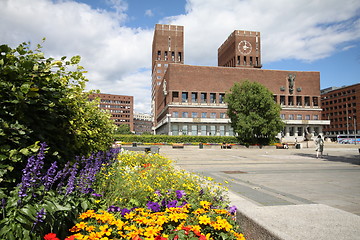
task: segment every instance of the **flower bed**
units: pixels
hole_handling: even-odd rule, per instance
[[[38,156],[29,158],[28,164],[24,170],[22,181],[10,196],[2,199],[0,226],[0,239],[38,239],[53,240],[66,239],[70,240],[81,239],[99,239],[103,240],[114,239],[148,240],[183,239],[234,239],[243,240],[244,238],[234,218],[235,207],[230,207],[225,193],[226,189],[220,184],[213,182],[211,178],[205,178],[175,168],[170,160],[156,154],[140,154],[132,152],[124,152],[120,154],[114,152],[93,154],[88,158],[77,158],[73,163],[69,163],[62,169],[58,169],[55,162],[47,169],[43,169],[46,149],[46,145],[42,144]]]

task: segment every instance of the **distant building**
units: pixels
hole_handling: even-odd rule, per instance
[[[152,133],[152,125],[153,127],[152,121],[152,117],[150,114],[140,113],[134,113],[134,128],[135,134],[143,134],[144,132],[151,133]]]
[[[130,129],[130,131],[134,131],[133,112],[134,99],[133,96],[116,95],[110,94],[105,94],[102,93],[98,94],[91,94],[89,97],[90,100],[97,98],[101,99],[100,100],[100,103],[98,107],[103,110],[106,111],[110,112],[112,116],[111,119],[113,119],[115,124],[119,126],[120,125],[125,125],[123,124],[129,125]]]
[[[335,139],[339,135],[352,135],[356,132],[357,135],[360,135],[360,127],[358,123],[358,120],[360,116],[360,83],[354,85],[339,87],[334,87],[328,88],[321,90],[321,105],[323,110],[322,117],[324,119],[330,120],[330,125],[324,127],[325,136]]]
[[[274,101],[280,104],[282,108],[280,116],[286,124],[286,128],[277,136],[285,141],[301,141],[308,132],[315,136],[322,133],[323,126],[328,125],[330,121],[321,119],[322,111],[320,104],[320,72],[266,70],[261,69],[260,32],[251,31],[235,30],[218,49],[218,67],[184,65],[183,26],[179,26],[156,24],[155,28],[152,53],[152,111],[154,118],[154,127],[157,134],[182,135],[205,135],[230,136],[235,134],[230,124],[230,120],[226,114],[227,106],[224,102],[225,93],[237,82],[242,82],[246,80],[263,84],[273,93]]]

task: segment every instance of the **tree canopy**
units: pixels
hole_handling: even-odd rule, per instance
[[[246,80],[242,83],[235,83],[225,97],[225,101],[228,105],[227,113],[231,121],[231,125],[236,133],[240,142],[244,144],[268,144],[275,140],[276,135],[284,129],[284,124],[280,117],[280,107],[273,99],[273,94],[264,86],[259,83]]]
[[[63,56],[59,61],[52,58],[45,58],[39,44],[34,51],[30,49],[30,43],[23,43],[13,49],[7,45],[0,45],[0,181],[1,185],[14,183],[21,174],[24,164],[24,158],[38,149],[36,142],[46,142],[50,148],[49,153],[58,155],[58,162],[71,160],[77,155],[88,155],[92,152],[108,149],[111,145],[115,126],[111,120],[109,115],[100,111],[97,107],[97,103],[88,101],[88,94],[84,91],[87,80],[84,75],[85,71],[79,64],[81,56],[75,56],[68,60]]]

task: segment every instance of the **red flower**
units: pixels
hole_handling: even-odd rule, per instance
[[[159,235],[155,237],[155,240],[166,240],[168,239]]]
[[[46,240],[59,240],[61,239],[57,238],[55,233],[49,233],[45,235],[44,238]]]

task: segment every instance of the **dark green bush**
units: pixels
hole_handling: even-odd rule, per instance
[[[179,136],[159,135],[116,135],[115,138],[117,141],[126,142],[130,142],[153,143],[169,143],[167,144],[176,143],[224,143],[222,142],[231,143],[238,143],[238,141],[236,137],[232,136],[193,136],[183,135]]]

